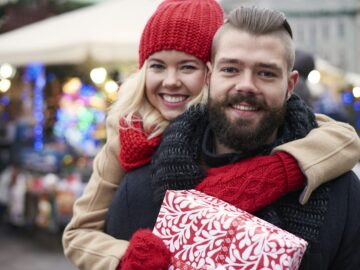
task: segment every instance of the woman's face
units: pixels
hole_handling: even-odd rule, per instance
[[[157,109],[158,109],[165,119],[170,120],[175,118],[185,111],[187,103],[197,96],[200,92],[205,84],[206,70],[206,65],[194,56],[180,51],[172,50],[165,50],[152,54],[148,59],[148,66],[146,74],[145,86],[146,95],[150,103]]]

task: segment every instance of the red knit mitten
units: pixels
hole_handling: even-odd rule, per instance
[[[296,190],[304,186],[304,176],[301,171],[296,160],[291,156],[284,152],[279,152],[270,156],[258,156],[246,159],[234,164],[227,165],[222,167],[209,169],[207,177],[195,188],[198,190],[209,195],[219,198],[241,209],[252,213],[272,203],[289,192]]]
[[[122,258],[118,267],[117,270],[164,270],[169,268],[171,258],[171,254],[169,250],[161,239],[155,235],[148,229],[140,229],[135,232],[130,241],[129,245],[125,254]]]
[[[143,130],[142,123],[140,120],[135,120],[130,128],[124,120],[125,119],[121,119],[120,124],[121,128],[119,130],[119,140],[121,148],[119,155],[119,161],[121,166],[125,171],[129,171],[142,166],[146,164],[150,161],[153,154],[156,149],[160,143],[161,139],[161,136],[157,136],[149,140]]]

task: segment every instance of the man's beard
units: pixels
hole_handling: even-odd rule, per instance
[[[286,110],[286,100],[285,98],[282,107],[271,108],[262,100],[260,100],[254,95],[237,93],[227,97],[223,100],[217,101],[209,97],[208,107],[209,109],[209,117],[210,125],[218,141],[222,144],[237,152],[250,153],[269,143],[270,138],[284,122]],[[235,122],[228,119],[225,113],[225,109],[228,109],[232,105],[241,103],[239,102],[245,102],[259,110],[265,112],[256,127],[252,127],[253,123],[253,120],[243,119],[237,119]]]

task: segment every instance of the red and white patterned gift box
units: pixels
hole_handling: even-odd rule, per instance
[[[191,270],[196,269],[225,269],[229,270],[234,269],[274,269],[278,270],[283,269],[293,270],[298,268],[307,246],[306,241],[265,221],[235,207],[223,201],[195,190],[175,191],[167,191],[156,222],[153,232],[164,240],[173,255],[172,265],[169,269]]]

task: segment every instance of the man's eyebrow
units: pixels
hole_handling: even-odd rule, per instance
[[[255,66],[259,67],[266,68],[274,70],[281,72],[281,67],[275,63],[271,63],[261,62],[260,63],[256,63]],[[222,58],[218,60],[217,64],[242,64],[242,61],[238,59],[234,58]]]
[[[241,62],[240,60],[233,58],[221,58],[218,60],[218,64],[231,63],[236,64],[240,64]]]
[[[266,68],[275,70],[280,72],[282,70],[277,64],[269,63],[258,63],[255,65],[262,68]]]

